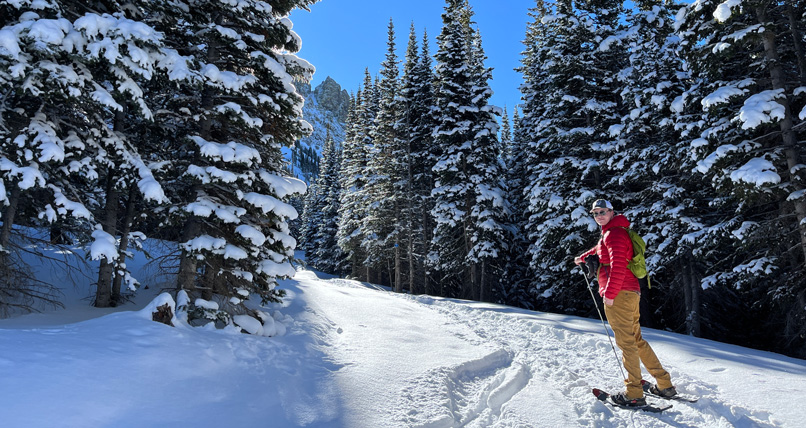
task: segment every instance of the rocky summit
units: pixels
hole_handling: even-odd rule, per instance
[[[288,157],[296,176],[308,182],[315,177],[318,171],[318,161],[329,133],[334,142],[339,146],[345,138],[345,124],[349,110],[350,98],[349,93],[345,90],[334,80],[329,76],[313,89],[310,84],[301,83],[297,85],[298,92],[304,97],[303,117],[313,128],[312,134],[296,142]]]

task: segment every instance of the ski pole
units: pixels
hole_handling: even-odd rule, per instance
[[[618,366],[621,371],[623,379],[627,379],[623,368],[619,361],[617,352],[604,320],[602,313],[599,308],[597,300],[594,295],[587,277],[584,270],[582,270],[582,266],[579,266],[582,272],[585,279],[586,284],[598,313],[603,326],[606,333],[615,357]]]

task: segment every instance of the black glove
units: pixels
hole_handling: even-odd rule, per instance
[[[595,254],[586,257],[583,263],[583,269],[587,278],[591,279],[595,279],[598,271],[599,265],[599,257]]]

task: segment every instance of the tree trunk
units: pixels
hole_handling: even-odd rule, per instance
[[[195,291],[196,287],[195,282],[197,266],[197,260],[194,255],[188,253],[181,249],[180,262],[177,277],[177,290]],[[181,237],[180,245],[196,237],[199,233],[201,229],[201,222],[196,218],[192,216],[185,222]]]
[[[487,289],[486,278],[486,267],[487,263],[482,261],[481,265],[480,280],[479,279],[480,284],[479,289],[480,287],[479,301],[486,302],[489,297],[489,290]]]
[[[804,52],[803,41],[803,35],[799,27],[800,19],[797,18],[795,11],[790,1],[785,1],[786,12],[789,23],[790,32],[791,32],[793,40],[793,46],[798,63],[798,67],[801,85],[806,85],[806,52]]]
[[[423,260],[423,265],[425,265],[425,258],[429,252],[432,236],[432,228],[430,222],[429,206],[427,196],[422,201],[422,216],[423,232],[422,253],[424,257]],[[423,279],[423,284],[422,284],[425,294],[436,294],[434,283],[435,282],[431,275],[425,274]]]
[[[7,205],[2,217],[3,224],[0,230],[0,250],[5,251],[9,251],[10,240],[12,229],[14,222],[21,195],[21,190],[18,183],[11,183],[10,193],[8,196]]]
[[[195,282],[198,267],[196,256],[183,251],[181,251],[179,270],[177,277],[177,290],[183,290],[192,291],[196,289]],[[201,231],[202,227],[201,221],[192,214],[190,214],[183,227],[181,243],[187,242],[192,239],[196,238]],[[202,93],[201,102],[201,109],[206,112],[214,106],[214,89],[206,86]],[[200,136],[206,139],[210,139],[212,126],[212,120],[209,115],[205,115],[205,119],[200,122]],[[220,58],[217,43],[211,41],[207,51],[207,62],[214,65]],[[194,184],[189,191],[191,198],[196,198],[199,186]],[[221,25],[221,17],[219,15],[212,20]],[[197,150],[194,156],[196,161],[201,159],[200,154]]]
[[[696,337],[700,337],[700,295],[701,287],[700,278],[694,265],[695,262],[690,248],[686,248],[684,253],[679,259],[680,265],[678,270],[682,275],[681,281],[684,293],[686,313],[686,333]]]
[[[395,276],[394,281],[395,291],[401,294],[402,290],[401,270],[400,261],[400,250],[398,242],[395,242],[394,247],[395,252],[394,259],[395,257],[394,266]]]
[[[769,26],[768,30],[762,33],[762,37],[766,59],[770,64],[770,75],[773,89],[780,89],[784,91],[784,97],[777,100],[784,108],[784,117],[779,123],[782,136],[782,143],[789,171],[796,171],[796,166],[801,163],[797,137],[793,130],[794,122],[789,100],[785,74],[779,58],[774,32],[769,29],[774,27]],[[806,263],[806,212],[806,198],[800,198],[793,201],[800,238],[800,244],[804,259]],[[765,6],[756,9],[759,24],[768,27]],[[792,177],[791,181],[795,191],[804,189],[801,181],[796,177]]]
[[[229,297],[227,288],[224,285],[224,274],[221,272],[224,265],[223,259],[220,255],[215,257],[208,257],[205,261],[205,270],[202,277],[201,292],[201,297],[206,300],[212,301],[215,294]]]
[[[126,213],[122,223],[122,227],[118,255],[118,269],[115,275],[112,286],[112,305],[117,307],[121,302],[121,287],[123,278],[125,274],[123,267],[126,263],[126,253],[129,243],[129,236],[134,219],[135,211],[135,199],[137,195],[137,189],[135,185],[131,185],[129,191]]]
[[[103,308],[111,306],[112,298],[112,280],[115,269],[115,262],[101,257],[97,285],[96,297],[94,306]],[[106,199],[105,214],[102,226],[104,231],[114,237],[117,233],[117,213],[120,196],[115,187],[115,177],[110,170],[107,176],[106,191]]]

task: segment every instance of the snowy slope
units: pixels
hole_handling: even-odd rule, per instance
[[[633,427],[799,427],[806,418],[806,409],[799,405],[806,396],[806,362],[770,353],[646,329],[645,333],[681,391],[702,396],[697,404],[673,402],[674,408],[660,415],[612,409],[594,399],[591,387],[620,390],[618,366],[600,321],[520,310],[501,306],[419,296],[398,295],[381,288],[342,279],[319,279],[313,271],[300,271],[295,279],[282,282],[289,293],[285,303],[268,308],[283,313],[286,334],[271,338],[182,326],[174,328],[150,321],[150,310],[132,312],[159,291],[155,286],[123,311],[71,324],[63,322],[93,315],[82,301],[63,310],[0,321],[0,419],[5,427],[140,427],[144,426],[317,427]]]

